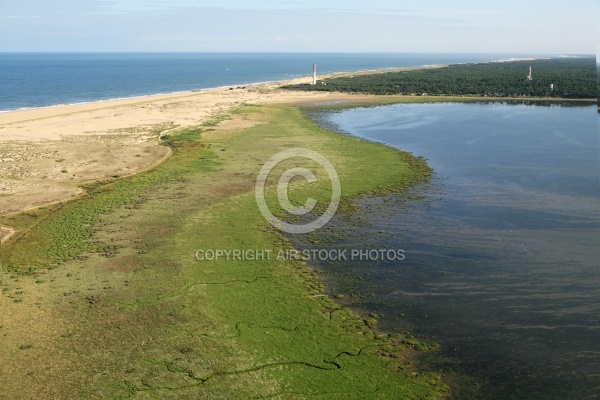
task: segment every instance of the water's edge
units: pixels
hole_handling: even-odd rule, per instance
[[[438,225],[446,229],[453,221],[439,212],[445,207],[460,207],[460,199],[449,198],[444,192],[454,184],[443,167],[431,183],[408,192],[379,198],[365,198],[358,202],[360,210],[349,218],[335,218],[327,228],[312,237],[294,238],[297,249],[338,247],[405,248],[414,259],[408,262],[371,264],[322,262],[310,265],[320,271],[327,286],[327,293],[358,312],[379,314],[380,329],[387,331],[412,331],[421,340],[442,342],[441,350],[425,353],[420,367],[443,373],[453,388],[454,398],[576,398],[593,395],[599,381],[593,372],[596,361],[574,364],[573,354],[592,358],[593,348],[588,340],[593,340],[595,308],[588,309],[589,328],[577,328],[582,316],[569,314],[581,304],[596,303],[597,292],[585,280],[594,281],[593,265],[586,266],[585,256],[593,256],[588,235],[599,222],[592,210],[588,221],[575,217],[574,206],[567,207],[557,215],[526,211],[515,219],[525,225],[519,229],[476,226],[454,227],[450,235],[437,237],[430,247],[419,245],[419,229],[435,230]],[[534,256],[535,250],[547,248],[536,237],[557,244],[565,241],[565,235],[573,235],[578,242],[578,260],[566,269],[561,267],[568,259],[552,268],[552,257]],[[448,240],[459,240],[469,229],[484,235],[470,243],[480,253],[451,253],[453,264],[470,266],[465,270],[445,265],[439,245]],[[328,119],[326,113],[318,112],[309,119],[323,128],[347,134],[344,128]],[[514,313],[514,327],[499,328],[493,324],[507,321],[503,315],[478,315],[485,312],[516,312],[528,307],[521,320],[520,313]],[[541,299],[551,295],[563,296],[565,300],[556,300],[557,318],[548,320],[543,315],[547,302]],[[539,265],[528,275],[520,272],[503,259],[501,250],[510,252],[514,265]],[[592,209],[597,202],[597,191],[585,192],[580,184],[575,189],[583,191],[578,199]],[[406,215],[419,214],[419,219],[410,218],[410,223],[419,223],[422,227],[398,227],[398,214]],[[481,298],[481,305],[455,304],[462,296]],[[505,218],[501,213],[494,217],[492,208],[486,206],[477,218]],[[439,321],[446,321],[441,325],[456,333],[455,339],[438,331]],[[555,286],[544,287],[523,281],[536,278]],[[515,301],[506,301],[502,290],[515,293]],[[553,188],[549,195],[561,200],[561,190]],[[494,258],[499,262],[493,276],[489,269]],[[517,336],[508,341],[501,336],[511,333]],[[491,307],[484,302],[494,300],[500,305]],[[578,268],[582,272],[574,275],[568,268]],[[389,280],[402,278],[400,286]],[[554,320],[557,327],[543,327]],[[439,261],[427,255],[437,253]],[[528,333],[537,339],[527,341]],[[525,236],[530,229],[534,236]],[[518,356],[528,352],[526,359]],[[547,227],[543,220],[551,221]],[[423,301],[428,298],[440,301]],[[580,341],[572,341],[582,335]]]

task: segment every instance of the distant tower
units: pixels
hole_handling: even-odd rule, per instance
[[[550,84],[550,90],[552,90],[553,92],[554,88],[554,84]]]
[[[313,76],[312,85],[316,85],[317,83],[317,66],[315,63],[313,66]]]
[[[527,79],[528,81],[532,81],[533,77],[532,79],[532,68],[530,65],[529,70],[529,74],[527,75]]]

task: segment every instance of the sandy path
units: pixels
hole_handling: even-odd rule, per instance
[[[0,244],[6,242],[15,232],[15,230],[9,227],[0,227]]]

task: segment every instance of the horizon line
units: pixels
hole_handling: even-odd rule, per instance
[[[598,55],[593,53],[550,53],[508,52],[438,52],[434,51],[428,52],[408,52],[396,51],[384,52],[380,51],[376,52],[352,52],[306,51],[213,51],[122,51],[25,51],[6,51],[0,50],[0,54],[488,54],[521,55],[534,55],[574,56],[583,56],[598,57]]]

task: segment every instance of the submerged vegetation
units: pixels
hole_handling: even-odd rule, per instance
[[[341,179],[344,202],[367,193],[402,189],[427,179],[431,172],[424,161],[390,148],[327,132],[306,121],[299,110],[285,106],[245,106],[229,117],[244,119],[249,129],[214,130],[210,127],[180,130],[163,137],[164,143],[176,150],[172,158],[154,170],[133,177],[87,185],[87,195],[71,202],[5,218],[1,222],[19,229],[19,235],[2,246],[2,264],[0,332],[3,338],[0,348],[0,388],[10,398],[118,398],[122,399],[271,398],[376,398],[437,399],[447,390],[437,374],[416,372],[412,364],[415,353],[434,347],[416,341],[408,334],[385,334],[375,331],[376,317],[355,315],[322,294],[323,286],[316,273],[296,259],[197,260],[194,256],[199,249],[288,250],[291,243],[269,226],[256,207],[253,184],[262,165],[274,154],[293,147],[304,147],[323,154],[335,167]],[[326,173],[305,159],[278,166],[274,173],[292,165],[312,168],[319,179],[316,184],[292,183],[290,201],[300,203],[310,196],[324,203],[328,195]],[[277,175],[267,181],[267,203],[275,205]]]
[[[283,86],[287,89],[296,90],[343,92],[383,95],[468,95],[499,97],[546,97],[592,99],[597,97],[595,63],[594,58],[561,58],[555,59],[450,65],[445,67],[410,70],[406,71],[369,74],[326,79],[315,85],[302,84]],[[528,79],[530,65],[532,69],[532,80]]]

